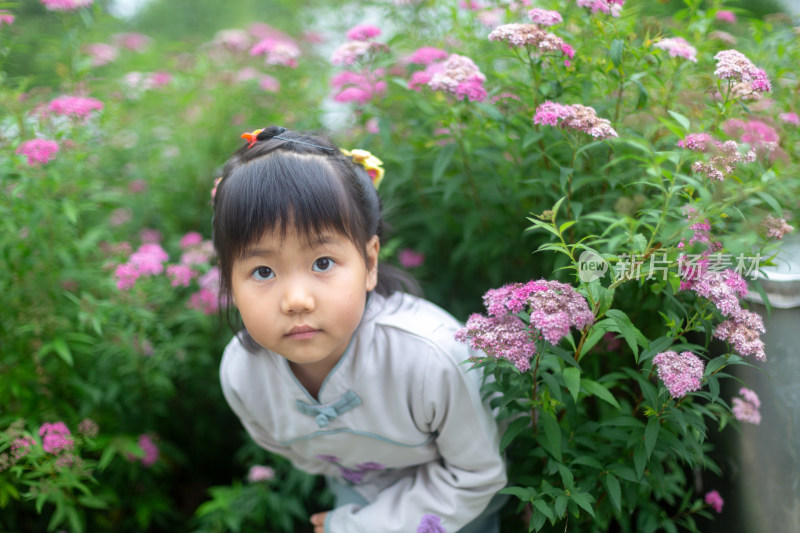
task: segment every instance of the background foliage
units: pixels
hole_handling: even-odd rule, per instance
[[[504,530],[608,531],[695,530],[710,515],[702,493],[723,484],[724,476],[710,458],[711,434],[732,421],[729,398],[720,395],[718,382],[730,364],[750,364],[710,335],[721,316],[709,303],[678,290],[678,244],[694,235],[682,207],[690,203],[708,220],[725,253],[770,254],[775,244],[759,225],[767,214],[790,220],[798,215],[798,126],[778,118],[799,108],[797,31],[787,15],[770,15],[768,2],[723,5],[719,0],[626,1],[620,17],[592,13],[570,1],[540,1],[536,7],[560,10],[565,22],[552,30],[576,50],[568,66],[561,54],[541,55],[487,40],[493,24],[529,22],[522,4],[486,0],[478,10],[453,0],[411,2],[153,1],[130,21],[112,17],[105,2],[66,12],[48,12],[38,0],[0,3],[16,20],[0,26],[0,225],[0,436],[0,529],[11,531],[304,531],[309,514],[331,505],[319,483],[251,444],[221,397],[217,376],[219,357],[230,333],[204,297],[201,275],[213,271],[213,257],[194,263],[197,274],[186,286],[174,284],[165,271],[138,278],[132,287],[120,289],[117,269],[146,244],[158,244],[174,266],[187,251],[186,234],[210,238],[209,192],[220,165],[240,144],[240,132],[275,123],[296,129],[327,129],[341,146],[366,148],[382,158],[388,174],[381,189],[392,230],[383,260],[400,264],[403,249],[425,257],[413,270],[429,298],[463,319],[480,310],[483,292],[507,283],[542,278],[571,283],[590,299],[599,326],[568,337],[557,346],[539,344],[540,373],[521,373],[506,361],[489,359],[480,363],[497,376],[498,409],[511,423],[506,439],[515,500],[505,509]],[[731,119],[763,121],[780,137],[774,149],[717,184],[690,170],[699,155],[676,145],[690,133],[706,132],[721,140],[740,139],[723,126]],[[409,89],[412,74],[425,67],[403,61],[422,45],[470,57],[485,77],[486,98],[460,99],[442,91]],[[622,253],[670,253],[670,279],[581,282],[576,275],[577,256],[588,246],[614,265]],[[715,53],[734,47],[767,72],[774,89],[759,100],[724,97],[726,87],[713,74]],[[674,403],[656,375],[652,357],[666,349],[693,350],[707,362],[703,390]],[[236,27],[254,34],[270,30],[253,22],[265,23],[291,37],[300,49],[296,67],[271,65],[222,40],[217,31]],[[538,106],[546,101],[592,106],[619,134],[607,141],[531,121]],[[377,24],[386,49],[346,68],[329,61],[351,26]],[[43,439],[41,425],[63,421],[71,432],[70,453],[17,452],[17,438]],[[361,101],[337,102],[332,80],[345,69],[386,83]],[[83,118],[46,111],[54,98],[64,95],[93,97],[104,105]],[[30,165],[19,146],[33,138],[55,140],[60,149],[48,163]],[[683,37],[696,48],[696,64],[653,46],[666,37]],[[93,64],[90,43],[116,44],[118,57],[104,65]],[[253,465],[270,465],[276,478],[246,479]],[[146,35],[141,45],[125,47],[125,34]],[[732,25],[716,18],[724,8],[739,17]],[[712,481],[694,482],[696,470]]]

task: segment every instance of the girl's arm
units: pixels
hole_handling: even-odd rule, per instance
[[[475,370],[468,372],[464,365],[457,365],[448,357],[430,356],[420,378],[422,382],[421,394],[415,396],[414,415],[420,425],[428,428],[434,436],[442,459],[419,466],[414,475],[400,480],[382,491],[372,503],[362,508],[350,504],[328,512],[325,531],[332,533],[406,533],[415,531],[425,515],[437,515],[446,531],[454,533],[480,515],[495,494],[502,489],[507,481],[504,462],[499,450],[499,441],[497,424],[487,406],[481,402],[479,385],[480,371]]]

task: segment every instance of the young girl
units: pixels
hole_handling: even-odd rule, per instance
[[[460,325],[447,312],[420,298],[399,291],[404,286],[398,272],[378,265],[382,219],[379,198],[363,162],[368,153],[345,154],[326,139],[273,127],[242,135],[249,140],[225,165],[215,191],[213,237],[221,273],[222,295],[237,309],[245,328],[231,340],[223,355],[220,372],[224,396],[252,438],[264,448],[289,458],[297,468],[325,477],[336,498],[336,509],[311,516],[315,533],[412,533],[419,531],[490,533],[498,530],[496,493],[506,482],[504,462],[498,449],[498,428],[488,408],[480,401],[480,371],[468,372],[470,351],[452,338]],[[373,165],[372,175],[383,170]]]

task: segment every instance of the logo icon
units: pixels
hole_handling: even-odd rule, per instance
[[[590,282],[594,280],[602,278],[608,270],[608,263],[599,255],[590,251],[583,251],[578,260],[579,279],[584,282]]]

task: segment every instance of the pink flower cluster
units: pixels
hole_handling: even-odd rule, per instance
[[[398,259],[401,265],[405,268],[416,268],[420,266],[424,263],[425,259],[425,255],[408,248],[400,251],[398,255]]]
[[[140,461],[142,465],[148,468],[157,462],[159,455],[159,449],[150,435],[146,434],[141,434],[137,441],[138,445],[143,452],[143,456],[139,457],[129,454],[128,459],[132,461]]]
[[[85,46],[84,51],[92,58],[92,66],[95,67],[102,66],[113,62],[118,58],[119,52],[118,48],[114,45],[103,43],[90,43]]]
[[[704,498],[705,503],[714,509],[718,514],[722,512],[724,501],[718,491],[714,490],[707,492]]]
[[[704,259],[688,268],[685,263],[680,266],[682,277],[681,290],[691,290],[712,302],[722,315],[728,319],[718,325],[713,334],[718,339],[729,342],[741,356],[752,356],[756,359],[762,361],[766,359],[763,342],[759,335],[765,331],[763,321],[760,316],[741,307],[740,298],[746,296],[748,292],[747,284],[740,274],[730,269],[722,271],[713,271],[708,268],[708,260]]]
[[[697,62],[697,50],[684,39],[679,37],[674,38],[668,38],[662,39],[653,45],[656,48],[667,51],[670,57],[680,57],[692,62]]]
[[[270,65],[276,65],[296,68],[298,64],[297,58],[301,55],[300,48],[294,40],[290,40],[286,38],[268,37],[255,44],[250,51],[250,56],[265,55],[265,64]]]
[[[368,61],[378,54],[389,49],[385,44],[371,41],[356,40],[358,41],[347,41],[335,49],[331,56],[331,63],[336,66],[349,67],[361,61]]]
[[[78,9],[92,4],[94,0],[41,0],[42,3],[47,10],[54,11],[69,11]]]
[[[712,138],[709,134],[703,133],[687,134],[685,139],[678,142],[679,146],[695,151],[709,154],[709,161],[697,161],[692,164],[692,171],[701,174],[714,181],[722,181],[734,172],[738,163],[749,163],[755,161],[757,156],[755,151],[749,150],[743,154],[739,151],[739,145],[734,141],[721,142]]]
[[[88,117],[92,111],[103,109],[104,105],[101,101],[93,98],[77,96],[69,96],[65,95],[53,99],[48,105],[47,110],[52,113],[57,115],[72,116],[84,119]]]
[[[516,283],[487,291],[483,298],[488,317],[476,313],[469,317],[464,328],[456,332],[456,341],[468,343],[472,348],[483,350],[488,356],[510,360],[522,373],[530,368],[530,359],[537,351],[530,330],[535,330],[546,341],[554,345],[569,334],[570,326],[581,330],[594,322],[594,316],[584,298],[569,285],[555,281],[537,280],[525,284]],[[526,310],[530,318],[530,329],[516,314]]]
[[[145,72],[133,71],[129,72],[123,77],[123,81],[129,88],[143,91],[160,88],[169,84],[172,80],[172,74],[162,70],[154,72]]]
[[[15,20],[15,16],[9,12],[5,10],[0,10],[0,26],[4,25],[12,25]]]
[[[208,315],[214,314],[218,311],[220,303],[220,297],[219,293],[220,283],[220,273],[218,267],[213,267],[205,274],[198,279],[199,290],[191,295],[188,303],[188,307]]]
[[[561,15],[558,11],[535,8],[528,12],[529,19],[535,24],[548,27],[562,23],[564,21]]]
[[[711,238],[711,226],[708,219],[704,219],[693,206],[686,205],[682,207],[682,212],[690,223],[689,228],[693,233],[689,240],[688,246],[690,246],[696,243],[706,244],[707,248],[703,253],[704,258],[714,252],[719,251],[722,247],[722,243]],[[686,245],[686,241],[682,238],[677,247],[683,249]]]
[[[574,57],[575,49],[553,33],[544,30],[535,24],[525,24],[513,23],[499,26],[492,31],[487,38],[491,41],[502,41],[515,48],[525,47],[532,51],[543,53],[558,52],[567,57],[564,64],[569,66],[570,60]]]
[[[577,5],[580,7],[585,7],[591,10],[592,15],[599,12],[611,15],[614,17],[620,17],[622,7],[624,4],[624,0],[577,0]]]
[[[776,130],[764,122],[759,120],[752,120],[744,121],[737,119],[731,119],[722,124],[722,128],[726,135],[739,138],[740,142],[746,143],[755,150],[758,155],[767,155],[772,153],[778,149],[780,138]]]
[[[355,41],[368,41],[373,39],[381,34],[381,29],[375,26],[363,24],[365,25],[356,25],[348,31],[346,35],[348,40]]]
[[[654,357],[653,361],[657,368],[658,375],[673,398],[678,399],[693,391],[699,390],[702,382],[705,366],[703,361],[696,355],[688,350],[679,354],[674,351],[667,351],[658,354]]]
[[[117,46],[133,52],[142,52],[148,47],[151,41],[151,38],[143,34],[136,32],[130,32],[126,33],[120,33],[113,35],[112,42]]]
[[[21,143],[14,153],[26,156],[28,165],[32,166],[36,166],[40,164],[45,164],[54,159],[55,155],[59,150],[59,146],[56,141],[41,139],[32,139]]]
[[[362,106],[368,102],[381,96],[386,92],[387,86],[386,81],[381,79],[384,75],[384,70],[379,68],[373,72],[365,71],[360,73],[351,71],[343,71],[335,75],[331,80],[331,84],[338,92],[334,96],[334,100],[341,103],[355,102]]]
[[[275,472],[274,469],[268,466],[258,465],[253,465],[249,470],[247,477],[249,483],[254,483],[273,480],[275,476]]]
[[[714,58],[717,62],[714,75],[723,80],[728,80],[734,82],[743,82],[749,84],[753,92],[763,93],[771,91],[771,85],[769,80],[765,71],[756,67],[744,54],[733,49],[717,52]]]
[[[428,65],[432,63],[446,59],[449,55],[447,51],[432,47],[421,47],[413,52],[412,54],[405,59],[405,63]]]
[[[42,444],[43,448],[47,453],[56,454],[62,451],[71,449],[74,444],[70,431],[63,422],[58,422],[54,423],[45,423],[40,427],[39,434],[42,439]]]
[[[541,124],[561,127],[565,129],[586,133],[597,139],[604,139],[618,136],[617,132],[610,126],[610,121],[597,117],[595,110],[591,107],[578,104],[566,105],[550,101],[546,101],[537,107],[533,119],[534,124]]]
[[[783,236],[793,231],[794,227],[788,224],[786,220],[782,218],[776,218],[769,214],[762,222],[762,226],[766,229],[768,238],[773,238],[779,240],[783,239]]]
[[[488,93],[483,86],[486,78],[474,62],[468,57],[456,54],[451,54],[443,62],[432,62],[428,64],[425,70],[414,72],[409,82],[408,87],[413,90],[419,91],[423,85],[433,90],[445,92],[453,95],[459,100],[466,98],[472,101],[484,101]]]
[[[11,449],[12,456],[15,460],[19,460],[28,454],[30,450],[36,443],[31,436],[24,436],[16,439],[12,442]]]
[[[730,24],[734,23],[738,20],[736,16],[733,12],[726,10],[719,10],[716,14],[716,19],[721,22],[730,23]]]
[[[791,124],[796,126],[800,126],[800,117],[797,113],[791,112],[788,112],[779,114],[778,118],[782,121],[788,124]]]
[[[759,425],[761,421],[760,406],[760,400],[757,394],[752,390],[745,388],[741,388],[739,392],[740,397],[736,397],[732,399],[733,406],[732,411],[736,419],[740,421]]]

